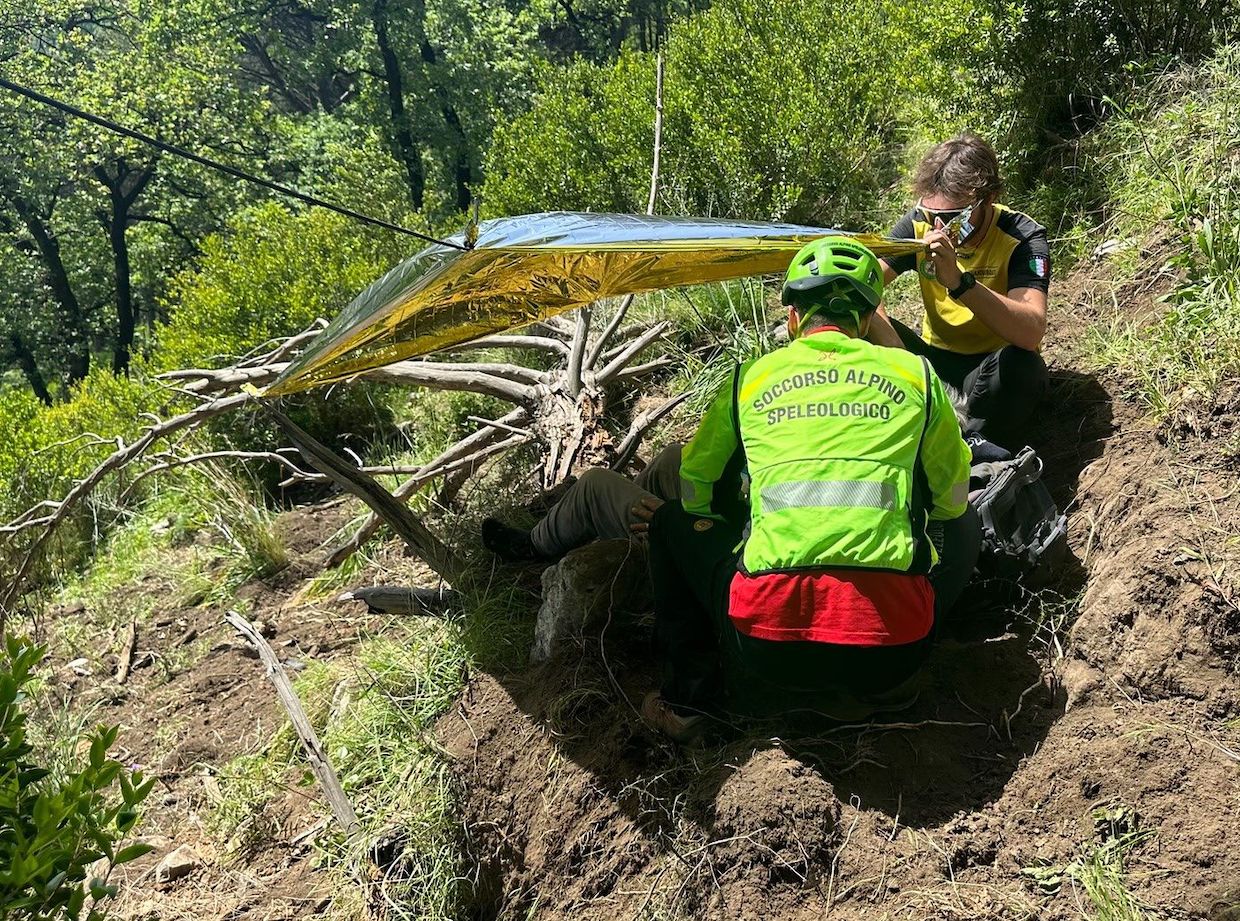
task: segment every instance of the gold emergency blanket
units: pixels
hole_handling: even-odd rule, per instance
[[[559,212],[490,220],[479,225],[475,246],[465,250],[433,244],[393,269],[355,298],[265,392],[275,397],[344,379],[358,373],[545,319],[604,298],[785,271],[795,251],[812,239],[841,231],[790,224],[608,214]],[[850,234],[881,257],[918,252],[924,245],[917,240],[892,240],[870,234]],[[463,235],[448,241],[463,246]]]

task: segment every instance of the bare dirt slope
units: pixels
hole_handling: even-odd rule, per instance
[[[1048,355],[1055,379],[1034,435],[1058,501],[1071,510],[1071,559],[1054,587],[1034,599],[993,583],[974,593],[975,617],[944,639],[932,660],[928,687],[914,709],[889,722],[860,726],[726,726],[700,751],[679,751],[644,732],[632,707],[654,682],[647,651],[648,626],[619,621],[538,671],[475,677],[459,712],[445,717],[441,730],[468,792],[466,817],[477,866],[477,918],[1068,918],[1094,915],[1086,891],[1093,867],[1121,868],[1135,906],[1168,918],[1240,918],[1240,684],[1236,674],[1240,613],[1234,572],[1240,515],[1233,464],[1218,451],[1240,424],[1240,393],[1223,394],[1179,421],[1169,442],[1145,425],[1119,383],[1081,371],[1079,333],[1111,291],[1134,312],[1149,312],[1160,281],[1156,274],[1120,285],[1098,270],[1070,282]]]
[[[87,711],[95,721],[121,725],[115,757],[158,778],[140,827],[143,839],[156,847],[150,855],[118,869],[113,879],[122,891],[113,913],[119,918],[165,921],[180,919],[293,919],[317,913],[331,898],[313,868],[312,835],[321,826],[312,796],[289,780],[287,795],[258,811],[240,832],[246,843],[222,841],[209,825],[219,794],[218,773],[233,757],[262,749],[285,719],[256,654],[222,620],[220,611],[201,605],[175,606],[176,588],[165,574],[152,572],[126,590],[137,607],[138,595],[156,597],[155,611],[138,626],[133,670],[124,685],[116,683],[114,655],[99,663],[106,674],[80,678],[65,668],[56,673],[53,689],[67,707]],[[361,610],[298,602],[295,592],[323,567],[319,545],[345,520],[339,502],[284,514],[279,524],[293,562],[274,578],[244,585],[237,599],[252,620],[262,623],[279,655],[293,669],[349,652],[361,632],[376,627]],[[163,884],[156,879],[155,868],[168,853],[183,846],[192,851],[193,869],[183,878]],[[77,617],[90,612],[70,611],[61,616]]]

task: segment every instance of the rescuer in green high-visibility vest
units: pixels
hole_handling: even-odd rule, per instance
[[[884,291],[881,265],[869,250],[846,237],[825,237],[802,248],[788,270],[782,297],[789,310],[790,345],[740,366],[709,409],[682,456],[680,501],[656,505],[650,528],[651,567],[655,586],[656,641],[664,670],[662,690],[647,695],[641,712],[652,725],[677,739],[698,731],[702,712],[719,707],[725,688],[741,702],[793,699],[847,718],[910,703],[910,682],[928,651],[936,614],[954,603],[973,570],[981,537],[977,517],[967,506],[970,455],[945,388],[925,359],[902,350],[873,345],[863,338]]]

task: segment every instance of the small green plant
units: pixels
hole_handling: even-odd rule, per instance
[[[86,765],[55,775],[34,761],[34,749],[27,738],[26,690],[46,649],[8,636],[5,651],[7,656],[0,674],[0,914],[15,921],[98,921],[106,916],[106,901],[117,892],[108,880],[113,868],[144,855],[151,847],[137,843],[117,847],[139,821],[138,809],[154,783],[106,756],[118,733],[117,727],[97,729],[91,737]],[[102,875],[93,869],[100,860],[107,860]]]
[[[1095,839],[1075,858],[1067,864],[1057,865],[1046,863],[1024,867],[1021,872],[1047,894],[1058,893],[1065,882],[1082,891],[1093,909],[1096,921],[1142,921],[1149,916],[1143,904],[1128,888],[1125,878],[1127,859],[1132,851],[1154,836],[1154,830],[1140,828],[1138,815],[1128,806],[1112,805],[1094,810]]]

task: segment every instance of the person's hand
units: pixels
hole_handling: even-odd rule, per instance
[[[640,501],[630,508],[630,514],[634,520],[630,525],[630,529],[636,537],[644,539],[649,536],[650,524],[656,510],[664,504],[664,500],[652,496],[642,497]]]
[[[940,219],[936,218],[935,228],[925,234],[924,241],[929,248],[929,255],[934,267],[935,279],[949,291],[959,286],[962,274],[957,262],[955,245]]]

